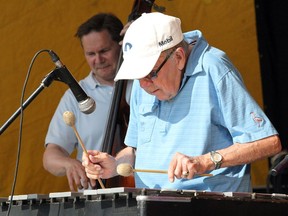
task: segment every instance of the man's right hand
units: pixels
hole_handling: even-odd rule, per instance
[[[75,185],[78,189],[88,189],[89,187],[90,184],[92,189],[96,187],[96,183],[95,180],[91,180],[91,182],[86,175],[85,170],[80,161],[79,161],[75,159],[69,158],[69,162],[65,162],[66,175],[68,180],[70,190],[73,191],[78,191],[74,189]]]
[[[71,158],[68,152],[59,146],[55,144],[48,144],[45,150],[43,157],[43,164],[44,168],[52,174],[56,176],[62,176],[66,175],[69,185],[70,190],[73,191],[77,191],[77,188],[79,189],[88,189],[90,183],[92,189],[93,188],[97,185],[96,184],[95,180],[91,180],[87,178],[84,167],[82,166],[81,162],[75,159]],[[77,187],[76,189],[75,186]]]
[[[116,166],[116,159],[112,156],[106,153],[97,151],[95,150],[88,150],[88,155],[85,153],[83,153],[82,160],[82,164],[85,168],[86,173],[87,177],[91,179],[95,179],[95,180],[99,178],[107,179],[113,177],[117,175]]]

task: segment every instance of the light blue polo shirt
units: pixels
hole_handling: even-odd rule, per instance
[[[45,145],[48,143],[53,143],[58,145],[64,148],[67,152],[71,154],[76,147],[78,150],[77,155],[77,159],[81,161],[82,159],[82,150],[81,146],[78,142],[77,138],[74,133],[73,129],[69,126],[64,123],[63,118],[63,113],[66,111],[72,111],[76,117],[75,126],[87,150],[88,149],[101,150],[105,132],[106,123],[113,92],[113,87],[99,84],[93,77],[91,71],[88,76],[79,82],[80,85],[86,93],[89,96],[94,99],[96,103],[96,107],[95,111],[90,114],[85,114],[81,112],[78,107],[78,103],[71,90],[69,89],[67,90],[61,99],[52,119],[49,126],[45,141]]]
[[[125,144],[137,148],[135,168],[146,169],[167,170],[173,155],[177,152],[192,156],[202,155],[214,150],[223,149],[235,143],[243,143],[255,141],[271,135],[277,134],[277,132],[261,109],[247,91],[239,73],[230,61],[224,52],[209,45],[203,37],[201,32],[197,30],[183,34],[188,43],[194,40],[198,40],[189,57],[181,88],[178,93],[171,101],[160,101],[155,97],[145,92],[140,86],[138,80],[134,81],[131,98],[129,126],[125,140]],[[212,171],[213,177],[197,177],[191,180],[183,179],[170,183],[166,174],[144,173],[135,173],[136,187],[145,188],[186,189],[213,191],[234,191],[251,192],[250,175],[250,165],[233,166]]]

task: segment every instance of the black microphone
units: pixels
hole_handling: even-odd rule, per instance
[[[56,73],[57,79],[67,84],[71,90],[75,97],[78,102],[79,107],[80,111],[86,114],[90,114],[91,113],[95,110],[96,106],[95,101],[87,95],[66,67],[62,63],[57,55],[51,50],[49,50],[49,53],[52,59],[56,66],[56,70],[54,72]]]
[[[288,167],[288,155],[286,155],[283,160],[278,163],[271,171],[271,175],[275,176],[282,172],[284,169]]]

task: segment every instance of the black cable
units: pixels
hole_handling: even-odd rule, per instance
[[[14,193],[17,180],[19,164],[20,159],[20,155],[22,140],[22,130],[24,114],[23,109],[24,111],[23,107],[24,97],[26,88],[33,65],[36,59],[40,53],[45,52],[49,52],[49,50],[44,49],[37,52],[32,59],[27,72],[26,79],[25,79],[22,91],[20,102],[21,111],[20,116],[19,136],[18,140],[18,144],[16,162],[14,174],[14,178],[11,191],[9,203],[10,203],[7,211],[6,216],[9,216],[11,209],[13,198]]]

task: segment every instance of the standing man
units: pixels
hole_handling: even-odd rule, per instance
[[[80,189],[87,189],[89,185],[89,180],[86,176],[84,168],[81,164],[82,150],[80,145],[71,127],[67,126],[63,120],[62,114],[66,111],[71,111],[74,113],[76,120],[75,126],[87,149],[94,149],[101,150],[105,131],[105,123],[109,114],[109,106],[111,101],[114,84],[114,80],[121,48],[119,44],[123,37],[119,35],[124,26],[117,17],[111,14],[105,13],[101,13],[92,17],[78,27],[76,35],[80,40],[86,60],[91,70],[87,77],[80,81],[79,84],[84,90],[96,103],[96,110],[92,113],[87,115],[80,112],[77,102],[70,89],[67,90],[61,99],[52,119],[46,136],[45,145],[46,148],[43,157],[43,164],[45,169],[56,176],[62,176],[66,175],[68,180],[69,186],[71,191],[75,191],[75,185]],[[69,157],[76,147],[77,151],[77,159]],[[91,181],[90,186],[95,188],[95,181]]]
[[[250,163],[256,160],[271,156],[281,151],[281,144],[277,132],[267,117],[248,92],[243,82],[240,74],[223,51],[209,45],[199,30],[182,33],[180,19],[159,13],[148,13],[143,15],[131,24],[124,37],[123,44],[124,61],[115,79],[134,79],[130,105],[130,116],[128,129],[125,140],[126,148],[118,153],[115,158],[105,153],[89,150],[89,156],[83,154],[83,164],[89,178],[108,178],[117,175],[116,168],[119,163],[129,163],[137,169],[168,170],[168,175],[149,173],[134,173],[137,188],[156,188],[189,189],[211,191],[251,192],[250,171]],[[198,176],[209,172],[212,176]]]

